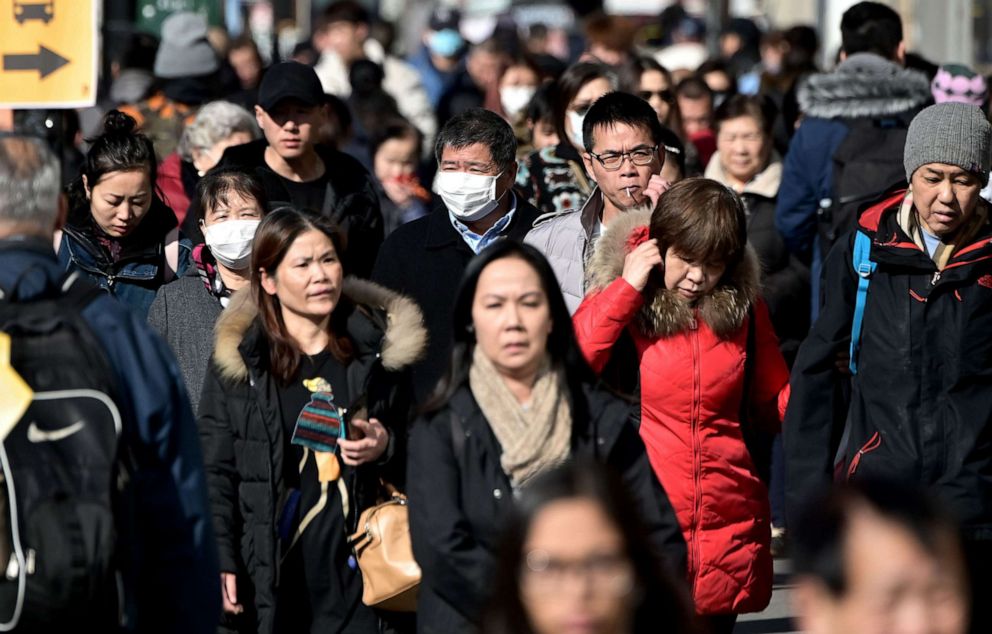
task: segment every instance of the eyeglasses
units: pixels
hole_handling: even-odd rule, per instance
[[[665,90],[655,91],[642,90],[637,93],[639,97],[646,101],[650,101],[652,96],[657,96],[666,102],[673,103],[675,99],[674,93],[670,90],[666,89]]]
[[[544,550],[537,550],[527,553],[522,572],[523,587],[525,591],[538,595],[554,595],[560,593],[569,577],[578,577],[583,582],[589,584],[594,592],[622,596],[632,591],[634,583],[632,567],[623,557],[613,554],[595,554],[581,560],[567,561],[553,558]]]
[[[632,164],[636,166],[646,166],[651,164],[656,159],[659,145],[648,148],[642,147],[636,148],[627,152],[606,152],[599,155],[589,151],[589,155],[596,159],[607,171],[614,171],[620,169],[623,163],[625,157],[629,157]]]

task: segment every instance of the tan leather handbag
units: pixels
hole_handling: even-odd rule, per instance
[[[354,551],[364,581],[363,603],[371,607],[390,611],[416,612],[421,571],[413,556],[410,535],[408,505],[406,497],[392,489],[390,499],[368,509],[361,514],[357,532],[348,539]]]

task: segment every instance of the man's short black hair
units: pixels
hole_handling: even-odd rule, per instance
[[[947,537],[959,539],[958,529],[936,502],[917,487],[898,481],[878,479],[866,479],[837,486],[824,495],[813,498],[800,515],[798,525],[791,530],[794,568],[796,574],[818,578],[836,597],[844,594],[847,588],[847,576],[845,568],[845,550],[852,517],[859,512],[869,511],[906,529],[925,551],[935,556],[943,556],[941,549]]]
[[[438,136],[435,145],[435,158],[440,163],[444,148],[449,147],[457,149],[480,143],[488,147],[493,161],[501,171],[508,169],[516,163],[517,142],[512,128],[503,118],[491,111],[481,108],[472,108],[451,118],[444,126]]]
[[[657,145],[663,145],[664,141],[662,125],[657,118],[657,114],[645,99],[623,92],[610,92],[595,101],[588,111],[583,122],[583,142],[586,151],[591,152],[595,144],[594,131],[596,127],[608,128],[618,124],[625,124],[631,127],[645,129],[649,132],[653,143]]]
[[[323,29],[336,22],[344,22],[354,24],[371,25],[371,18],[369,12],[360,4],[354,0],[338,0],[329,5],[319,14],[314,27],[314,31],[318,31]]]
[[[877,54],[888,59],[895,59],[900,44],[903,40],[903,30],[900,16],[891,7],[875,2],[866,1],[854,5],[843,14],[841,23],[842,49],[849,56],[863,51]]]
[[[708,98],[712,104],[714,95],[712,90],[700,75],[691,75],[681,80],[676,86],[675,91],[677,97],[693,100]]]

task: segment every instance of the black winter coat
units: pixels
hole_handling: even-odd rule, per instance
[[[513,491],[510,480],[500,465],[501,446],[466,384],[457,390],[445,407],[417,421],[411,433],[408,460],[408,489],[412,540],[415,555],[423,573],[418,610],[418,632],[426,634],[454,634],[473,631],[472,620],[477,617],[487,597],[500,530],[512,505]],[[675,514],[649,463],[645,448],[631,419],[631,406],[599,389],[586,386],[573,391],[573,455],[598,458],[620,472],[638,503],[651,537],[679,579],[685,575],[686,548]],[[464,434],[456,442],[454,434]]]
[[[430,338],[425,359],[416,365],[414,375],[414,388],[417,401],[424,402],[448,367],[452,336],[452,318],[456,296],[464,269],[475,254],[452,225],[446,209],[442,204],[430,212],[427,216],[402,225],[387,238],[379,254],[372,276],[374,281],[411,298],[421,307]],[[517,208],[514,216],[503,236],[521,243],[540,213],[517,193]]]
[[[346,257],[347,270],[356,277],[367,278],[370,274],[384,236],[384,225],[378,198],[372,177],[357,159],[327,146],[317,144],[314,148],[324,164],[329,181],[322,209],[313,210],[333,219],[346,238]],[[267,144],[265,138],[245,144],[230,147],[225,152],[217,168],[241,168],[251,173],[261,181],[271,208],[288,203],[302,208],[302,202],[294,199],[281,178],[265,162],[264,155]]]
[[[272,633],[280,549],[276,525],[287,490],[284,482],[283,427],[275,379],[267,369],[268,346],[248,289],[237,292],[217,323],[216,344],[203,389],[198,413],[222,572],[238,573],[239,598],[248,610],[257,610],[257,632]],[[408,367],[422,353],[426,336],[417,307],[410,301],[367,281],[346,280],[343,294],[357,306],[348,320],[348,331],[355,347],[354,358],[348,367],[349,411],[365,400],[370,417],[376,417],[390,429],[390,444],[378,464],[355,468],[349,487],[357,514],[375,503],[379,476],[402,487],[410,397]]]
[[[784,425],[788,488],[787,507],[793,516],[813,491],[830,483],[842,430],[847,420],[848,443],[840,448],[839,477],[851,479],[881,476],[928,486],[961,522],[968,538],[992,540],[992,224],[986,221],[970,244],[960,246],[940,273],[931,258],[898,225],[897,216],[905,192],[901,193],[867,210],[860,218],[860,228],[872,238],[871,259],[879,265],[870,279],[862,331],[858,373],[852,378],[835,370],[836,358],[848,352],[858,279],[852,264],[853,235],[835,245],[825,263],[825,305],[810,335],[800,349],[791,377],[792,394]],[[850,380],[850,402],[836,397]]]

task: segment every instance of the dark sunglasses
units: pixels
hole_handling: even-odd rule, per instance
[[[640,91],[636,94],[645,101],[649,101],[651,97],[656,95],[666,102],[670,103],[674,102],[674,94],[671,90],[654,91]]]

